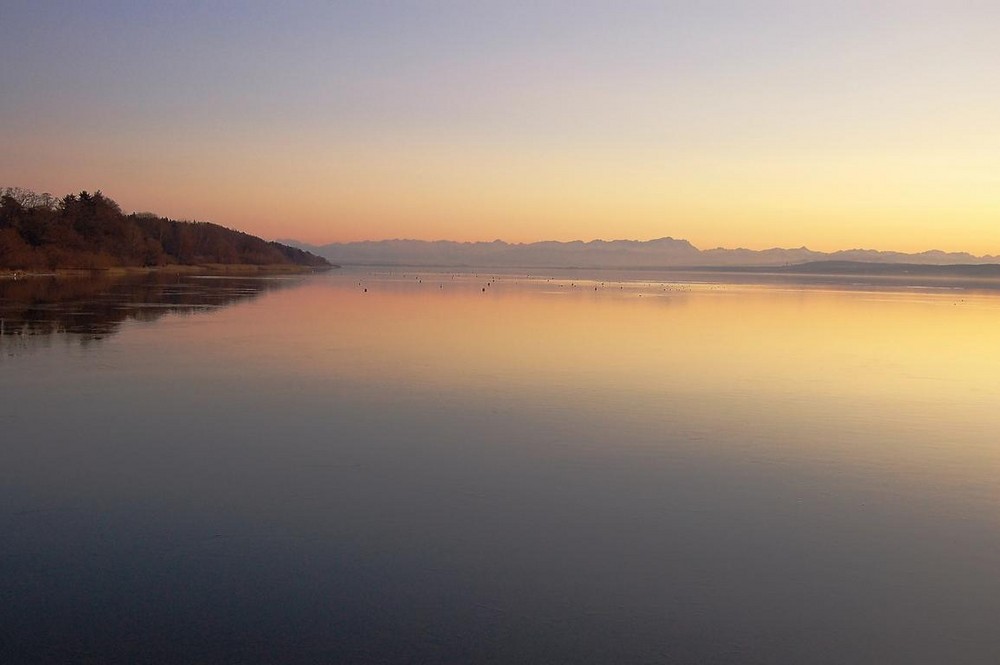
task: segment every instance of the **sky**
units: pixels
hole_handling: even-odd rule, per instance
[[[1000,255],[1000,2],[764,2],[419,1],[409,2],[61,2],[2,0],[0,4],[0,184],[61,194],[99,189],[129,210],[214,222],[269,238],[292,238],[312,243],[393,238],[512,241],[683,238],[700,247],[807,247],[826,251],[859,247],[906,251],[932,249]]]

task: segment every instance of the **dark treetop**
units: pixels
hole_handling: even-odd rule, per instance
[[[28,270],[37,269],[88,269],[118,267],[146,267],[201,264],[296,265],[312,267],[330,267],[327,260],[305,251],[210,223],[177,221],[146,213],[124,214],[117,203],[100,192],[91,194],[85,191],[58,199],[18,188],[0,188],[0,269]]]

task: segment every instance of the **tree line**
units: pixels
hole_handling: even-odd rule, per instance
[[[329,266],[326,260],[305,251],[210,223],[173,220],[150,213],[125,214],[116,202],[99,191],[92,193],[84,191],[59,198],[16,187],[0,187],[0,268],[19,270],[55,269],[100,269],[114,267],[149,267],[175,265],[223,264]]]

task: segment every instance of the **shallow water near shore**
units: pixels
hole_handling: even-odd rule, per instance
[[[988,663],[1000,657],[1000,389],[1000,291],[810,282],[734,283],[734,277],[569,272],[536,274],[346,269],[326,274],[268,278],[171,276],[0,284],[0,662],[203,663]]]

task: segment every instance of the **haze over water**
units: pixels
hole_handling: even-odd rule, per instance
[[[293,280],[170,278],[54,296],[16,291],[14,282],[0,283],[0,429],[0,662],[742,663],[992,663],[1000,656],[996,619],[1000,614],[1000,354],[997,350],[1000,290],[914,289],[893,285],[753,284],[684,281],[676,275],[455,273],[345,270]]]

